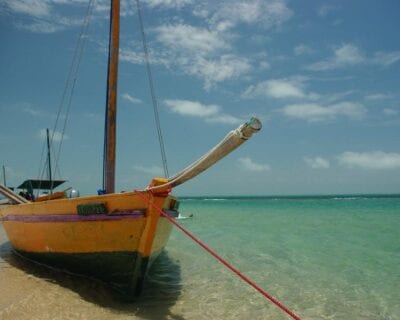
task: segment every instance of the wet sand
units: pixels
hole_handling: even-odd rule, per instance
[[[90,279],[68,274],[39,265],[18,256],[12,249],[2,226],[0,224],[0,286],[2,293],[0,297],[0,319],[4,320],[25,319],[153,319],[182,319],[178,316],[174,316],[171,308],[176,302],[180,293],[180,282],[179,267],[170,260],[167,254],[163,254],[158,263],[154,265],[143,294],[136,303],[125,303],[120,301],[112,295],[110,289],[104,284]],[[165,273],[168,269],[168,277]]]

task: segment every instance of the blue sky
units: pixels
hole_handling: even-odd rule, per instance
[[[398,193],[400,189],[400,49],[400,1],[302,1],[264,0],[242,1],[142,0],[142,9],[170,174],[175,173],[205,153],[227,133],[252,115],[259,117],[264,125],[263,130],[245,145],[199,177],[175,189],[178,195],[226,195],[233,194],[258,195],[281,194],[384,193]],[[6,166],[8,184],[15,186],[27,178],[36,178],[39,174],[45,128],[53,128],[59,106],[69,107],[61,102],[66,81],[88,2],[81,0],[0,0],[0,163]],[[83,39],[86,44],[77,76],[60,157],[60,175],[83,194],[94,193],[101,185],[103,121],[105,95],[108,1],[97,0],[95,4],[87,35]],[[134,1],[122,1],[121,39],[118,101],[117,190],[127,190],[146,187],[152,176],[162,175],[162,167],[154,123]],[[58,153],[58,141],[64,125],[65,115],[61,115],[54,136],[54,151]]]

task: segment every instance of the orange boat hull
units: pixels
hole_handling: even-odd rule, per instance
[[[99,196],[56,200],[8,206],[0,210],[4,228],[12,245],[16,251],[30,258],[57,268],[99,279],[111,284],[114,289],[124,294],[125,298],[132,299],[140,293],[146,273],[150,263],[162,250],[168,241],[172,228],[171,223],[157,212],[150,203],[175,215],[176,200],[166,193],[153,194],[149,192],[145,192],[140,196],[135,192]],[[100,205],[106,212],[90,212]],[[83,214],[78,209],[83,206],[87,206]]]

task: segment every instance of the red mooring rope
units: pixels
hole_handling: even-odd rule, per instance
[[[153,203],[149,201],[149,199],[145,197],[142,191],[135,190],[136,193],[144,199],[156,210],[163,216],[169,220],[173,224],[185,234],[199,245],[225,266],[255,289],[286,313],[296,320],[301,320],[301,318],[292,311],[263,289],[258,285],[243,274],[237,269],[225,260],[220,256],[212,249],[200,240],[193,235],[187,230],[179,224],[171,217],[160,208]]]

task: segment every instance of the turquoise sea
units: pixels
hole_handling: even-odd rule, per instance
[[[360,319],[383,320],[400,319],[400,195],[350,196],[262,197],[222,197],[212,198],[202,197],[182,198],[180,210],[183,215],[193,214],[193,218],[178,221],[248,277],[304,319],[340,319],[353,320]],[[111,299],[105,288],[88,280],[43,269],[21,260],[13,255],[0,226],[0,319],[286,319],[291,318],[216,260],[176,228],[165,251],[154,264],[148,277],[146,287],[141,298],[136,303],[125,304]]]

